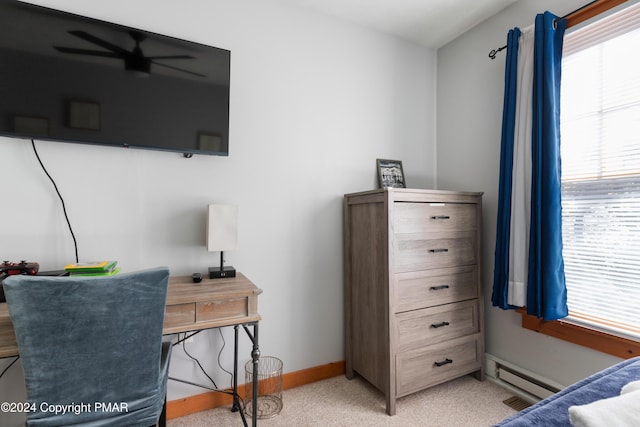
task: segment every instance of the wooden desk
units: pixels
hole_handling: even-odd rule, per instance
[[[239,401],[237,381],[238,375],[238,332],[239,326],[243,327],[253,344],[251,355],[253,366],[252,372],[257,373],[260,353],[258,343],[258,323],[261,318],[257,311],[257,299],[262,290],[258,288],[243,275],[238,273],[237,277],[221,279],[203,279],[201,283],[194,284],[191,276],[171,277],[169,283],[166,306],[163,333],[170,334],[195,331],[230,326],[234,326],[234,360],[233,383],[233,402],[232,411],[239,411],[244,425],[248,426]],[[258,375],[253,375],[252,394],[252,427],[257,426],[257,415]],[[210,389],[201,385],[171,377],[171,380],[178,381]],[[253,334],[247,327],[253,326]]]
[[[0,303],[0,357],[9,357],[18,355],[18,349],[15,335],[8,311],[7,304],[5,303]]]
[[[178,276],[170,278],[167,294],[165,316],[163,331],[164,335],[182,332],[198,331],[213,328],[233,326],[235,331],[234,366],[234,401],[233,410],[240,410],[237,392],[237,346],[239,326],[243,326],[253,344],[251,356],[254,364],[253,372],[258,372],[259,349],[258,344],[258,322],[262,319],[257,311],[258,295],[263,292],[243,275],[238,273],[237,277],[221,279],[203,279],[201,283],[193,283],[191,276]],[[0,303],[0,358],[5,357],[18,356],[18,346],[6,303]],[[257,375],[253,375],[253,398],[257,397]],[[256,410],[252,410],[252,426],[256,425]],[[253,326],[253,334],[249,331],[248,326]],[[242,419],[246,426],[246,421],[241,411]],[[255,409],[256,400],[253,404]]]
[[[214,279],[203,279],[201,283],[193,284],[191,276],[174,277],[170,278],[167,296],[163,334],[169,334],[256,322],[262,320],[257,311],[258,295],[263,291],[258,288],[243,275],[239,273],[236,278]]]

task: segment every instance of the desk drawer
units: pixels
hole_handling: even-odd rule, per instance
[[[246,317],[249,315],[248,304],[248,298],[242,297],[243,298],[227,299],[218,301],[200,302],[196,304],[196,321],[199,322],[231,318]]]
[[[165,310],[164,328],[170,328],[170,327],[186,325],[195,323],[196,317],[196,303],[185,303],[183,304],[178,304],[167,306]]]
[[[18,351],[16,338],[12,323],[8,311],[7,303],[0,303],[0,358],[14,356],[18,355]]]
[[[423,348],[436,343],[467,335],[471,335],[479,331],[478,316],[478,300],[471,300],[402,313],[396,315],[396,320],[398,331],[398,351],[403,352],[415,349]]]

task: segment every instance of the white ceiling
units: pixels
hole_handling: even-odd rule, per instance
[[[441,47],[481,22],[518,0],[282,0],[290,3],[309,8],[338,17],[347,21],[406,39],[434,49]]]

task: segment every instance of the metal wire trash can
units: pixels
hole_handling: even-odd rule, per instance
[[[265,419],[273,417],[280,413],[283,407],[282,396],[282,390],[283,386],[282,377],[283,362],[279,358],[268,356],[263,356],[258,360],[257,379],[258,379],[257,408],[257,419]],[[253,412],[253,390],[252,386],[253,378],[253,361],[249,360],[245,365],[245,412],[248,416],[252,416]]]

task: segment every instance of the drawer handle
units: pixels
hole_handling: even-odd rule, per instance
[[[450,219],[450,216],[445,215],[442,215],[438,216],[432,216],[431,219],[436,220],[446,220]]]
[[[453,361],[451,359],[447,358],[444,361],[440,362],[436,362],[434,363],[436,367],[440,367],[445,365],[453,363]]]
[[[443,321],[443,322],[436,324],[431,324],[431,327],[434,328],[438,328],[446,326],[449,326],[450,324],[449,322]]]
[[[434,253],[443,253],[448,252],[448,249],[444,248],[439,248],[435,249],[430,249],[429,252]]]
[[[441,285],[437,286],[431,286],[430,289],[431,290],[435,291],[447,289],[449,288],[449,285]]]

